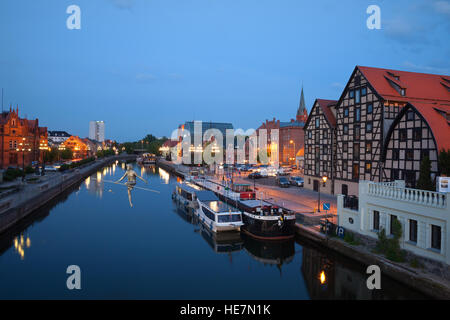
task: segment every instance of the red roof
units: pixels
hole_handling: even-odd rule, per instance
[[[331,107],[336,105],[338,101],[334,100],[316,99],[319,105],[322,109],[325,116],[330,125],[334,128],[336,127],[336,118],[331,109]]]
[[[412,102],[411,105],[416,108],[425,119],[430,127],[436,140],[437,146],[437,150],[440,151],[441,149],[450,150],[450,124],[448,120],[446,120],[450,118],[450,104],[429,103],[421,102]]]
[[[395,70],[369,67],[357,66],[358,68],[377,92],[380,95],[386,100],[403,101],[407,102],[416,101],[437,101],[450,102],[450,77],[447,75],[440,75],[401,71]],[[395,85],[405,90],[405,95],[403,96],[395,89]]]
[[[165,147],[169,147],[170,148],[175,147],[178,143],[179,142],[175,140],[171,140],[169,139],[167,140],[163,143],[164,148]]]

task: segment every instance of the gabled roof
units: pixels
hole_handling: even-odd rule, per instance
[[[450,102],[450,76],[420,73],[403,71],[388,69],[358,66],[357,67],[379,95],[380,95],[386,100],[391,100],[408,102],[413,101],[437,101]],[[404,89],[406,93],[402,96],[398,89]]]
[[[316,99],[313,105],[313,109],[316,104],[317,103],[322,110],[325,117],[328,123],[332,128],[336,128],[336,118],[331,109],[332,107],[336,105],[338,101],[337,100],[317,99]],[[313,114],[312,109],[307,120],[305,124],[305,128],[307,127]]]
[[[441,149],[450,150],[450,124],[447,117],[450,117],[450,104],[429,103],[419,102],[413,102],[407,106],[413,106],[424,118],[430,127],[433,134],[435,138],[437,146],[437,150],[440,151]]]

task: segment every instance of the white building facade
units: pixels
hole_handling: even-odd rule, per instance
[[[346,205],[344,195],[338,195],[338,225],[348,230],[373,238],[378,238],[378,232],[384,229],[388,236],[392,234],[391,226],[393,219],[397,219],[402,225],[402,236],[400,243],[402,248],[420,256],[450,264],[450,206],[448,202],[450,193],[443,193],[416,189],[406,188],[403,180],[380,183],[360,180],[359,185],[359,196],[357,208],[351,209]]]
[[[105,125],[104,121],[90,121],[89,128],[89,139],[95,140],[101,142],[103,142],[105,139]]]

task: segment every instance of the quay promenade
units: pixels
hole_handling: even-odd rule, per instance
[[[28,175],[37,178],[36,180],[22,182],[19,177],[14,183],[7,183],[0,185],[4,189],[0,193],[0,234],[28,215],[73,185],[79,182],[86,177],[97,170],[117,160],[132,160],[136,158],[136,155],[125,155],[118,155],[96,160],[92,162],[79,167],[62,172],[48,172],[43,176]],[[9,184],[10,188],[6,188]]]

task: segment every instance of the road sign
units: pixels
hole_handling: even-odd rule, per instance
[[[323,203],[323,209],[324,211],[329,210],[330,210],[330,203]]]

